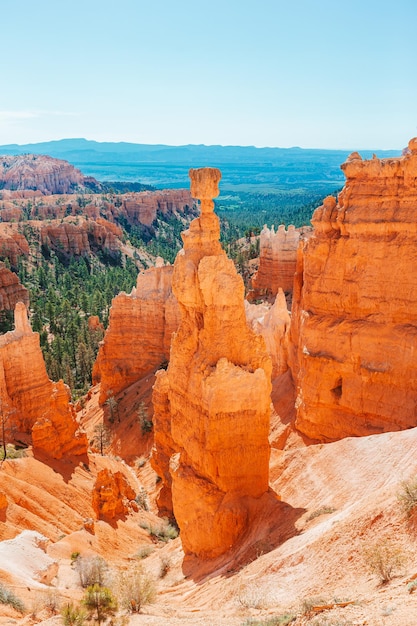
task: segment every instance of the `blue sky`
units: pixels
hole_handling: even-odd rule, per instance
[[[232,0],[71,0],[62,3],[57,0],[2,0],[1,5],[0,70],[0,144],[37,142],[68,137],[83,137],[100,141],[128,141],[141,143],[250,145],[287,147],[291,146],[354,149],[401,149],[417,132],[417,0]]]

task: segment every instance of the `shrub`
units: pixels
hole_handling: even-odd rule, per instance
[[[100,624],[109,616],[114,614],[117,609],[117,604],[116,600],[109,589],[96,584],[88,587],[83,598],[82,603],[86,608],[90,618],[92,618]]]
[[[296,617],[294,614],[290,614],[286,613],[281,615],[266,619],[265,621],[255,618],[250,618],[244,622],[243,626],[286,626],[290,624],[295,621]]]
[[[136,558],[143,559],[147,558],[154,550],[153,546],[147,545],[139,549],[135,556]]]
[[[177,528],[166,521],[156,526],[149,524],[145,522],[140,523],[140,525],[143,529],[147,530],[152,537],[160,541],[167,542],[177,537],[179,533]]]
[[[120,573],[118,581],[118,594],[120,603],[122,607],[132,613],[139,613],[142,607],[146,604],[150,604],[154,602],[156,595],[156,588],[154,580],[147,574],[143,570],[141,566],[136,566]]]
[[[417,476],[409,481],[402,482],[402,490],[398,493],[397,497],[402,506],[403,509],[407,516],[410,517],[417,506]]]
[[[25,607],[22,601],[10,590],[2,584],[0,582],[0,604],[9,605],[18,611],[22,613],[25,611]]]
[[[75,561],[75,567],[78,572],[81,586],[85,588],[95,585],[102,586],[104,585],[108,570],[108,566],[106,562],[103,558],[96,556],[98,557],[78,557]]]
[[[72,602],[66,604],[61,610],[61,614],[63,621],[64,626],[84,626],[87,616],[86,612],[80,607],[75,606]]]
[[[327,506],[323,506],[316,510],[311,513],[306,519],[307,522],[312,520],[320,516],[325,514],[329,514],[335,512],[336,510],[335,508]]]
[[[389,541],[379,542],[372,545],[364,550],[364,558],[368,569],[373,573],[377,574],[382,585],[391,580],[395,571],[403,565],[405,560],[405,556],[400,547],[394,543]]]
[[[167,575],[170,570],[172,566],[172,564],[171,559],[167,556],[163,556],[160,560],[160,567],[159,578],[163,578]]]

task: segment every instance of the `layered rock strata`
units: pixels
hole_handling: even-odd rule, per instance
[[[170,346],[172,333],[179,327],[179,308],[171,289],[173,266],[159,266],[140,272],[137,278],[137,283],[130,294],[120,293],[113,299],[110,314],[109,325],[99,351],[93,370],[93,384],[101,382],[100,403],[105,402],[109,396],[117,395],[121,391],[147,374],[155,371],[169,359]]]
[[[253,276],[252,281],[253,297],[265,295],[271,295],[276,296],[280,288],[287,293],[292,293],[296,262],[297,250],[301,236],[308,234],[310,229],[305,229],[305,233],[291,225],[286,230],[284,225],[280,225],[276,233],[273,225],[270,230],[265,224],[260,235],[260,252],[259,267],[257,273]]]
[[[56,459],[61,458],[65,455],[78,455],[85,454],[87,450],[87,441],[85,433],[79,433],[74,410],[69,401],[69,388],[61,381],[54,383],[48,377],[39,342],[39,334],[32,331],[27,316],[26,307],[22,302],[18,302],[15,309],[15,330],[0,336],[0,393],[2,414],[7,422],[7,428],[12,440],[14,431],[31,434],[34,450]]]
[[[417,273],[413,270],[417,263],[417,138],[409,142],[409,150],[400,158],[364,160],[354,152],[342,166],[347,181],[337,201],[329,196],[313,215],[314,235],[307,243],[303,255],[304,266],[294,302],[292,335],[298,345],[295,367],[298,390],[296,427],[310,437],[323,441],[415,427],[417,422]]]
[[[167,371],[158,372],[154,390],[154,417],[155,443],[152,464],[163,480],[163,504],[169,506],[169,493],[172,488],[173,511],[180,528],[184,552],[204,558],[212,558],[230,549],[243,534],[250,520],[250,501],[263,495],[268,489],[268,468],[270,448],[268,443],[271,381],[271,361],[266,352],[264,339],[249,328],[245,316],[243,280],[237,275],[233,262],[227,258],[219,243],[220,228],[212,199],[218,195],[219,169],[190,170],[192,196],[201,199],[201,216],[192,222],[188,231],[183,233],[184,248],[177,256],[174,267],[173,290],[181,311],[181,323],[172,341],[170,363]]]
[[[22,301],[27,308],[29,304],[29,294],[26,288],[21,284],[17,275],[6,267],[4,263],[0,262],[0,310],[14,310],[17,302]]]
[[[56,193],[69,193],[84,185],[84,177],[80,170],[77,169],[66,161],[42,155],[28,154],[30,155],[7,156],[4,155],[0,157],[0,183],[2,187],[8,190],[25,190],[29,189],[38,190],[45,194]]]

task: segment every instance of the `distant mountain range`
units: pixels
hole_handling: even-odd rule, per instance
[[[271,189],[293,189],[302,188],[324,190],[340,186],[344,180],[340,167],[351,151],[292,148],[258,148],[251,146],[190,145],[178,146],[137,144],[124,142],[98,142],[80,138],[21,145],[13,144],[0,146],[0,154],[11,155],[30,153],[47,155],[66,160],[83,171],[84,175],[93,176],[99,180],[136,181],[160,187],[180,187],[189,185],[188,172],[189,167],[215,166],[220,168],[223,174],[222,191],[242,190],[242,185],[248,192],[252,189],[265,192]],[[375,151],[379,157],[399,156],[399,151]],[[361,151],[363,158],[372,158],[372,150]]]

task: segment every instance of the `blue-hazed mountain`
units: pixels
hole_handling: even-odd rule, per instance
[[[339,165],[346,160],[350,150],[332,150],[292,148],[257,148],[253,146],[190,145],[178,146],[137,144],[124,142],[100,142],[83,139],[64,139],[57,141],[23,145],[11,144],[0,147],[0,154],[22,154],[26,153],[45,154],[66,160],[82,170],[84,174],[102,181],[138,181],[159,187],[182,187],[188,185],[188,168],[210,165],[220,167],[223,174],[222,191],[269,191],[273,189],[314,189],[324,193],[342,185],[344,178]],[[399,151],[376,151],[379,157],[398,156]],[[372,152],[368,150],[362,152],[363,158],[371,158]]]

